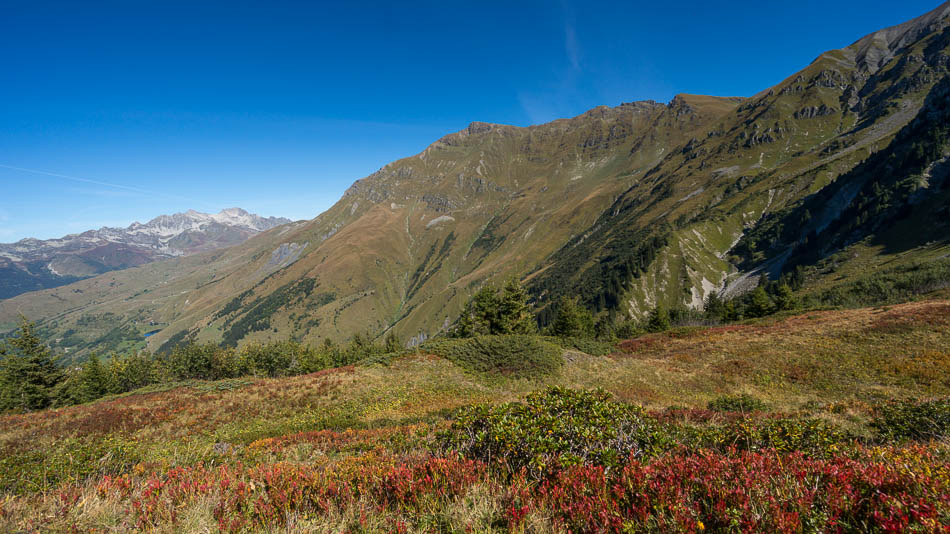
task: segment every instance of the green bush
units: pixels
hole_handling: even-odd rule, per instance
[[[904,441],[908,440],[921,441],[940,440],[950,438],[950,398],[922,402],[912,401],[893,402],[877,406],[871,424],[880,439],[887,441]]]
[[[827,456],[838,450],[840,446],[851,441],[851,436],[826,422],[819,419],[763,418],[744,418],[725,425],[707,427],[699,431],[699,443],[691,444],[724,452],[731,448],[742,450],[756,451],[764,449],[774,449],[780,452],[788,452],[797,451],[816,456]]]
[[[534,378],[552,374],[558,371],[563,364],[562,351],[559,347],[533,336],[520,335],[508,336],[479,336],[471,338],[452,340],[442,340],[432,343],[427,343],[424,348],[451,361],[467,371],[490,375],[500,375],[521,378]]]
[[[528,396],[525,403],[508,403],[497,406],[478,405],[458,410],[449,430],[438,434],[438,441],[443,449],[456,451],[467,457],[501,465],[509,474],[525,469],[533,476],[542,477],[560,468],[581,463],[592,463],[609,467],[617,466],[631,455],[638,457],[651,456],[671,446],[668,432],[654,419],[650,417],[639,407],[612,401],[610,395],[602,390],[578,391],[560,387],[552,387]]]
[[[571,349],[575,349],[589,355],[598,356],[604,356],[610,354],[614,347],[611,343],[589,339],[577,338],[548,338],[551,342],[565,348]]]
[[[232,349],[224,349],[213,343],[190,343],[176,346],[162,361],[167,372],[173,379],[180,380],[190,379],[213,380],[235,377],[243,374]]]
[[[708,409],[721,412],[738,412],[747,413],[757,411],[763,411],[767,410],[767,405],[762,401],[748,394],[741,394],[737,395],[727,395],[721,396],[708,403]]]

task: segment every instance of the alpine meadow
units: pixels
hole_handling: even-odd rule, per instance
[[[844,48],[824,52],[803,69],[750,97],[678,94],[667,103],[648,100],[596,107],[574,117],[528,126],[476,122],[353,183],[336,203],[312,219],[262,217],[234,207],[213,215],[193,211],[46,240],[25,239],[0,248],[0,533],[228,532],[475,533],[950,532],[950,5],[949,1],[913,20],[872,33]]]

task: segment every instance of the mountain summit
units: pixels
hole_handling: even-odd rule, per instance
[[[273,217],[264,218],[236,207],[225,209],[215,215],[190,210],[184,213],[158,216],[144,224],[136,222],[125,228],[104,227],[55,239],[43,240],[29,238],[10,244],[0,244],[0,299],[11,297],[24,292],[53,287],[110,271],[132,267],[160,259],[193,254],[235,245],[260,232],[291,222],[289,219]]]

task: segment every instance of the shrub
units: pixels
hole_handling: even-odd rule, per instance
[[[509,336],[484,336],[455,340],[442,340],[438,342],[427,344],[425,348],[442,357],[471,372],[493,375],[500,375],[523,378],[533,378],[552,374],[558,371],[563,363],[560,348],[550,343],[545,342],[534,336],[519,335]]]
[[[502,465],[509,474],[525,469],[534,477],[546,476],[563,467],[584,463],[613,467],[631,457],[651,456],[672,444],[662,426],[639,407],[612,401],[610,395],[602,390],[578,391],[560,387],[552,387],[528,396],[525,403],[508,403],[494,407],[481,405],[464,408],[458,411],[449,430],[439,434],[438,439],[443,448],[456,451],[469,458]]]
[[[560,472],[536,487],[525,486],[517,496],[536,510],[545,510],[555,525],[551,531],[613,533],[644,532],[660,533],[743,532],[795,533],[812,532],[946,532],[949,486],[945,466],[926,451],[889,452],[875,459],[864,453],[820,459],[796,454],[742,452],[738,454],[666,454],[651,462],[632,461],[608,474],[598,466],[577,466]],[[509,531],[524,531],[525,524],[520,509],[509,509]]]
[[[708,409],[721,412],[741,412],[745,413],[757,411],[764,411],[768,408],[764,402],[748,394],[740,394],[738,395],[726,395],[718,397],[708,403]]]
[[[188,343],[190,344],[176,346],[163,360],[166,369],[172,378],[179,380],[191,379],[212,380],[235,377],[241,374],[232,350],[224,349],[213,343]]]
[[[700,431],[700,446],[724,452],[731,448],[744,451],[760,451],[766,449],[774,449],[780,452],[800,452],[810,456],[826,457],[838,451],[842,445],[852,441],[849,435],[828,423],[819,419],[761,418],[744,418],[722,426],[711,426]]]
[[[907,440],[924,441],[947,439],[950,435],[950,398],[920,402],[913,401],[893,402],[877,406],[871,425],[881,439],[887,441],[903,441]]]
[[[551,342],[565,348],[574,349],[595,356],[605,356],[612,352],[614,347],[611,343],[589,339],[577,338],[550,338]]]
[[[309,350],[304,346],[294,341],[286,340],[266,344],[252,343],[242,348],[238,357],[238,368],[242,371],[241,374],[249,374],[272,377],[285,376],[300,374],[302,363],[310,360],[303,355]]]

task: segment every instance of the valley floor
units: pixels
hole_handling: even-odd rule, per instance
[[[419,351],[383,363],[349,366],[297,377],[177,383],[69,408],[0,417],[0,531],[7,532],[278,532],[522,532],[883,531],[950,532],[950,449],[945,441],[884,439],[872,420],[888,402],[947,398],[950,393],[950,300],[931,300],[886,307],[812,312],[720,327],[680,329],[623,341],[606,357],[567,350],[561,371],[546,378],[529,380],[467,373],[446,359]],[[461,429],[450,420],[460,406],[516,401],[553,385],[582,390],[602,387],[618,401],[644,406],[644,416],[668,433],[656,439],[668,444],[651,454],[586,465],[545,466],[543,475],[473,454],[459,455],[444,439],[446,429],[492,437],[493,428]],[[741,393],[762,402],[752,414],[709,410],[709,403]]]

